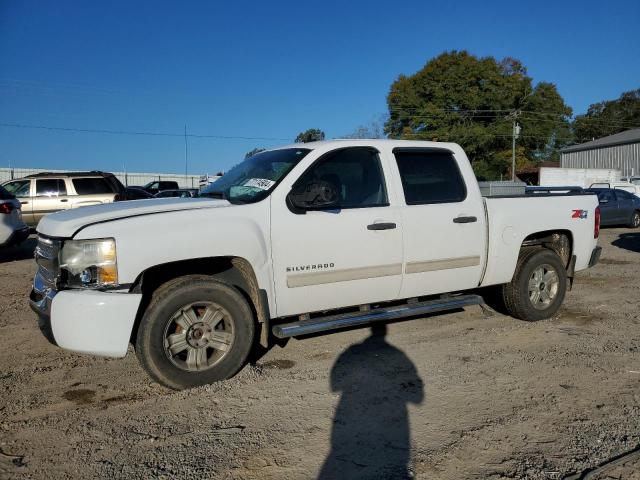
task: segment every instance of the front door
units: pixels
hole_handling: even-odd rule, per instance
[[[598,197],[601,214],[601,225],[614,225],[620,223],[621,217],[619,210],[618,202],[614,191],[609,189],[598,191]]]
[[[402,225],[397,207],[390,206],[384,172],[377,150],[363,147],[352,147],[329,152],[317,160],[302,174],[296,185],[306,185],[314,180],[331,183],[338,194],[338,206],[330,210],[309,211],[295,213],[286,207],[286,198],[289,188],[276,189],[271,198],[272,222],[272,252],[277,309],[277,316],[291,315],[394,299],[398,297],[402,276]]]
[[[473,184],[475,179],[470,168],[463,175],[453,154],[445,149],[421,149],[410,148],[393,150],[401,181],[406,205],[402,211],[405,271],[400,297],[405,298],[476,288],[479,283],[484,263],[486,243],[486,228],[483,201],[478,192],[467,191],[465,184]]]

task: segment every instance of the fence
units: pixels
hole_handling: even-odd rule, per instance
[[[126,186],[134,185],[141,186],[153,181],[176,181],[183,188],[199,188],[200,175],[185,175],[162,173],[145,173],[123,172],[111,172]],[[37,169],[34,168],[0,168],[0,183],[10,180],[21,178],[25,176],[43,172],[60,173],[70,172],[67,170]]]

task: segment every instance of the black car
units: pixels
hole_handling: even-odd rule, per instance
[[[141,188],[146,191],[152,195],[154,195],[161,191],[179,189],[179,184],[175,181],[153,181],[148,183]]]
[[[602,188],[590,188],[585,191],[597,193],[601,214],[601,225],[605,226],[610,225],[626,225],[632,228],[636,228],[640,227],[640,198],[626,191],[618,189]]]
[[[172,189],[170,190],[164,190],[154,195],[154,198],[166,198],[173,197],[186,198],[190,198],[197,197],[199,192],[198,189]]]
[[[140,187],[125,187],[119,196],[117,200],[131,200],[148,199],[153,198],[153,195],[144,190]]]

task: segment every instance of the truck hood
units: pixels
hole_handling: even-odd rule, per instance
[[[227,207],[233,205],[226,200],[203,198],[168,198],[164,199],[135,200],[111,203],[92,206],[87,206],[59,212],[45,216],[39,223],[37,227],[37,232],[52,237],[71,237],[80,229],[91,224],[100,223],[137,216],[156,214],[175,211]]]

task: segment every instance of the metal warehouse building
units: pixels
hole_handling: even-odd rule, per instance
[[[622,132],[578,145],[574,145],[561,150],[561,167],[568,168],[586,168],[615,169],[620,170],[623,176],[640,175],[640,128]]]

